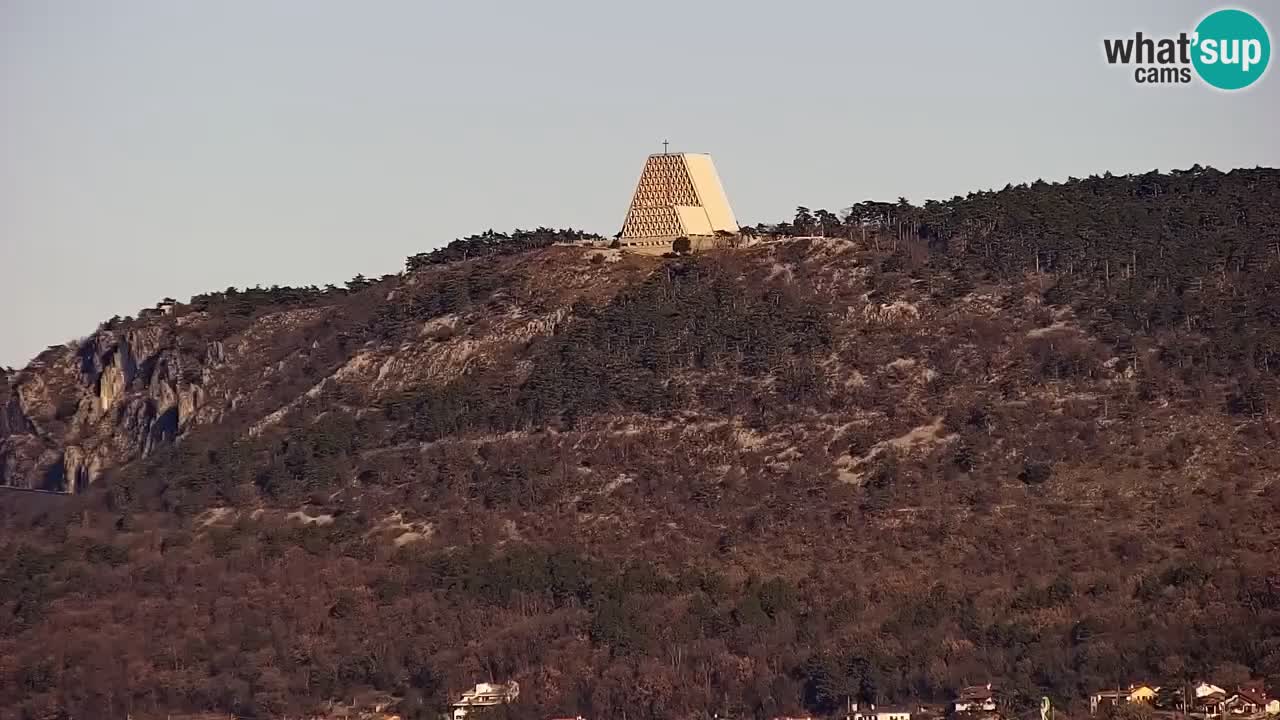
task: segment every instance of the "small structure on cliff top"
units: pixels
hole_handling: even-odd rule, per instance
[[[687,238],[692,251],[715,247],[738,235],[739,228],[710,155],[698,153],[667,153],[663,152],[648,157],[637,185],[619,237],[619,245],[625,249],[660,254],[672,251],[674,242],[679,238]]]

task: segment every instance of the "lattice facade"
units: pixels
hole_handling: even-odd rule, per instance
[[[669,241],[677,237],[710,236],[719,231],[736,233],[738,229],[709,156],[690,154],[657,154],[648,158],[636,189],[622,229],[621,240],[625,244],[651,244],[658,240]]]

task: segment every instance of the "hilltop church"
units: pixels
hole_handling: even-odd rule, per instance
[[[619,239],[622,248],[643,253],[661,254],[672,251],[674,241],[681,237],[689,238],[691,250],[701,250],[722,245],[738,235],[739,229],[710,155],[701,153],[665,153],[649,155],[636,187]]]

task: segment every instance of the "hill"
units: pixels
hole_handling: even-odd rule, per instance
[[[1018,706],[1046,693],[1066,705],[1086,690],[1135,677],[1280,677],[1280,425],[1276,417],[1280,353],[1280,171],[1190,171],[1040,183],[925,204],[858,203],[841,214],[800,209],[795,220],[757,232],[823,236],[667,260],[555,243],[584,237],[572,231],[488,233],[409,260],[406,273],[336,287],[226,290],[105,324],[84,341],[50,349],[0,387],[0,483],[75,494],[4,493],[0,523],[0,717],[214,709],[261,717],[304,710],[372,688],[403,696],[406,717],[432,717],[450,694],[483,679],[520,681],[519,718],[557,713],[655,718],[834,710],[848,697],[870,700],[942,699],[962,685],[998,679]]]

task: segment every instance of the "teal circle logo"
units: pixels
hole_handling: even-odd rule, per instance
[[[1270,55],[1269,35],[1261,22],[1248,12],[1235,9],[1224,9],[1213,12],[1200,21],[1196,28],[1196,37],[1192,60],[1196,71],[1207,84],[1223,90],[1237,90],[1247,87],[1257,81],[1266,70]]]

